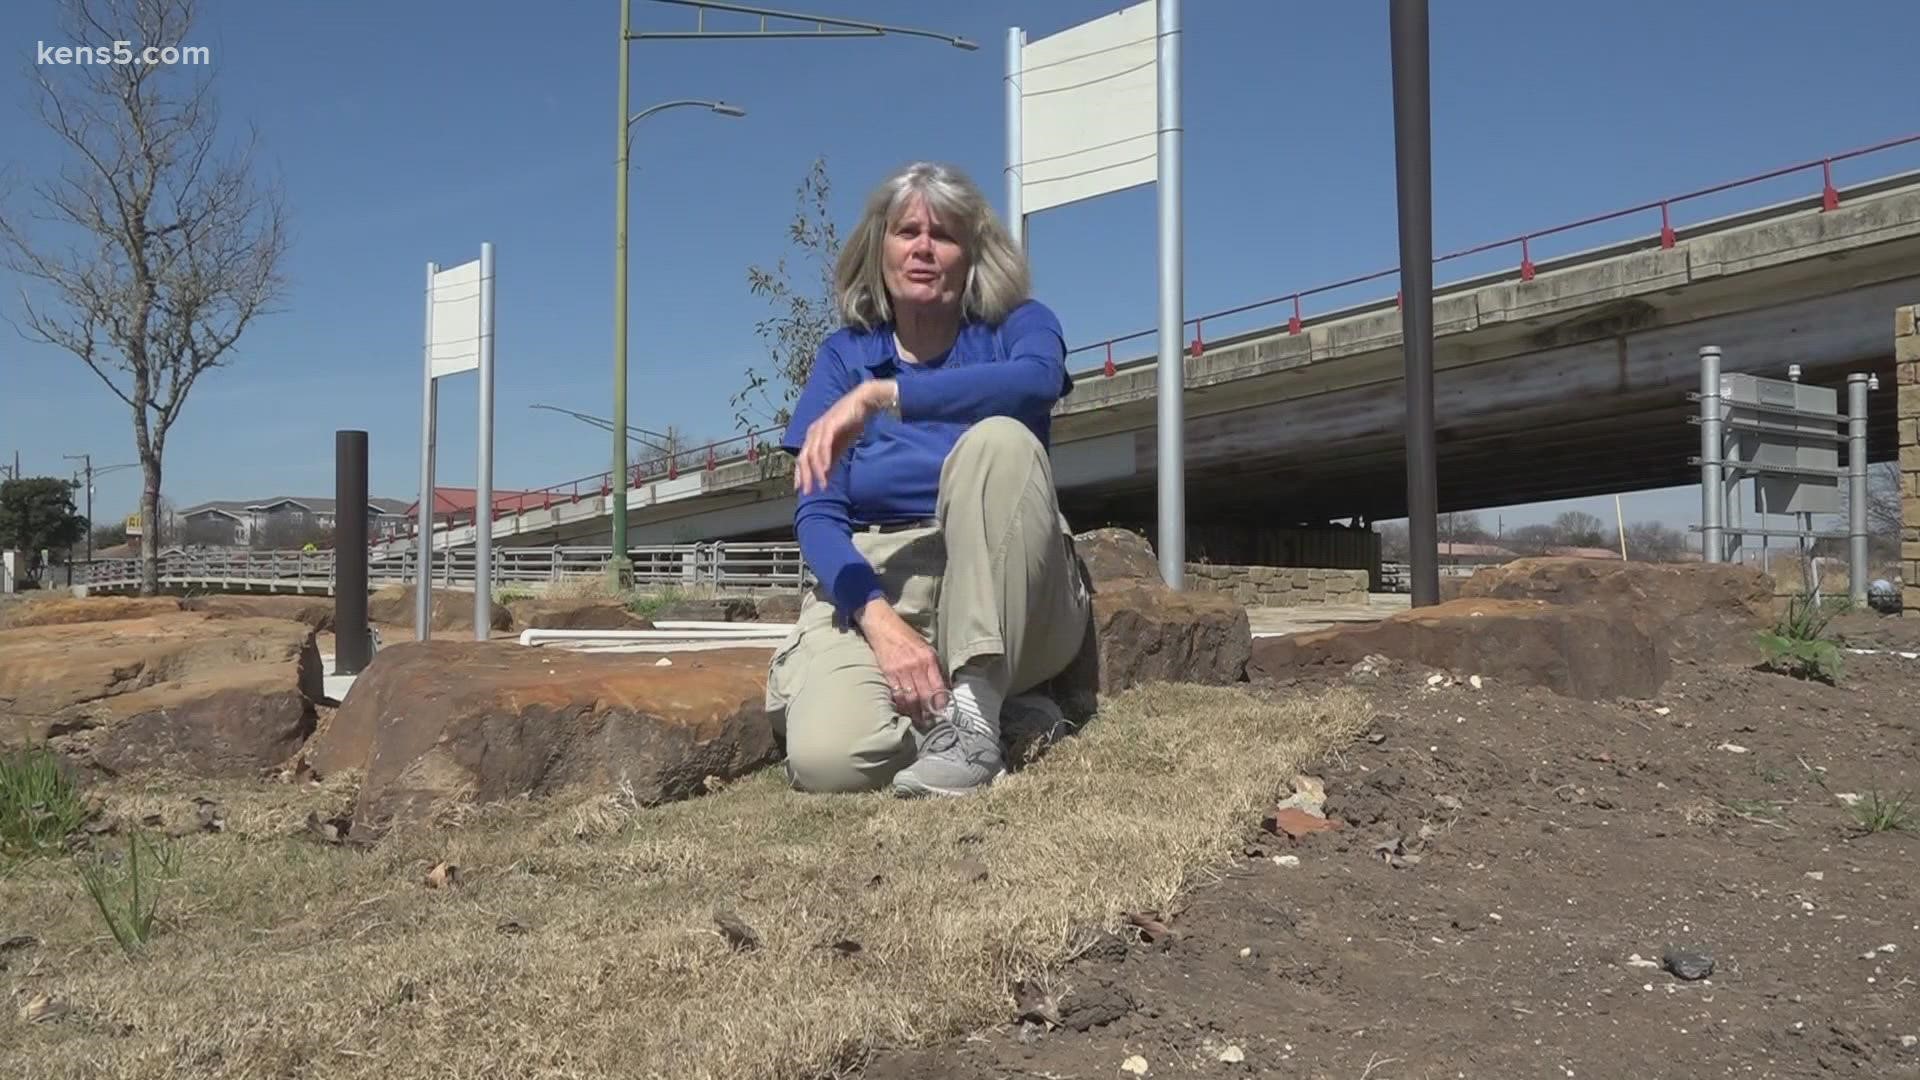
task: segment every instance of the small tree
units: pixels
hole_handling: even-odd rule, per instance
[[[1687,549],[1687,538],[1677,529],[1658,521],[1643,521],[1628,524],[1626,534],[1629,557],[1636,560],[1655,562],[1675,562]]]
[[[837,230],[828,212],[830,183],[824,158],[817,158],[797,188],[795,214],[789,226],[789,240],[803,266],[797,284],[784,255],[771,270],[755,265],[747,269],[751,294],[766,298],[774,313],[757,323],[754,331],[766,344],[772,361],[768,373],[751,366],[746,370],[746,385],[730,399],[737,429],[746,432],[762,426],[785,425],[791,417],[791,407],[805,385],[821,343],[842,326],[834,294],[833,271],[840,247]]]
[[[75,158],[57,180],[35,186],[42,207],[33,219],[52,226],[58,237],[30,236],[20,216],[0,215],[0,248],[9,267],[42,287],[36,299],[21,293],[26,337],[65,349],[86,364],[130,410],[143,477],[142,593],[158,592],[159,508],[165,442],[199,376],[231,361],[231,351],[248,324],[270,308],[283,286],[279,270],[286,246],[285,218],[278,191],[256,189],[247,151],[223,160],[216,144],[217,119],[205,67],[155,64],[83,64],[35,68],[42,120]],[[162,47],[189,42],[197,0],[64,0],[66,41],[129,40]]]
[[[72,481],[56,477],[31,477],[0,482],[0,549],[26,551],[34,561],[41,550],[65,550],[86,537],[89,522],[78,511],[74,501],[76,486]]]

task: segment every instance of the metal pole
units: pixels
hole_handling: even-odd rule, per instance
[[[360,673],[372,659],[372,652],[368,618],[368,434],[364,430],[336,430],[336,505],[334,543],[335,577],[335,675],[351,675]]]
[[[1407,495],[1413,606],[1427,606],[1439,601],[1437,534],[1437,478],[1433,381],[1430,97],[1428,7],[1426,0],[1392,0],[1390,9],[1392,70],[1407,430]]]
[[[86,492],[86,515],[88,523],[86,542],[86,560],[90,565],[94,560],[94,545],[93,498],[94,480],[90,454],[83,455],[84,461]]]
[[[1015,244],[1025,250],[1026,244],[1022,166],[1024,151],[1023,147],[1022,52],[1026,39],[1025,31],[1013,26],[1007,32],[1007,44],[1005,90],[1007,228]]]
[[[427,266],[425,304],[425,335],[423,349],[423,365],[424,377],[419,501],[417,511],[417,561],[415,587],[416,641],[427,641],[430,636],[432,577],[432,522],[434,501],[434,458],[437,411],[437,383],[432,368],[434,285],[438,264],[430,262]]]
[[[493,245],[484,241],[481,246],[480,267],[478,366],[478,459],[475,513],[475,549],[474,634],[477,641],[489,640],[491,627],[491,572],[493,508],[494,392],[494,279],[495,275]]]
[[[631,31],[631,0],[620,0],[621,26],[619,43],[616,202],[616,239],[612,460],[610,472],[611,506],[611,555],[608,569],[615,589],[624,589],[630,581],[631,568],[627,553],[628,524],[627,513],[628,459],[625,433],[627,425],[627,354],[629,165],[630,83],[629,35]]]
[[[1721,347],[1712,345],[1699,348],[1700,380],[1702,531],[1702,549],[1704,562],[1717,563],[1725,560],[1723,529],[1725,495],[1722,470],[1723,438],[1721,419],[1722,404],[1720,395]]]
[[[1158,38],[1157,46],[1158,100],[1157,190],[1159,229],[1159,309],[1157,383],[1158,401],[1158,529],[1157,544],[1161,573],[1169,589],[1183,589],[1185,542],[1183,304],[1183,230],[1181,195],[1180,32],[1180,0],[1157,0]]]
[[[1852,603],[1863,608],[1868,600],[1869,555],[1868,520],[1868,373],[1853,373],[1848,376],[1848,401],[1849,545],[1849,590]]]

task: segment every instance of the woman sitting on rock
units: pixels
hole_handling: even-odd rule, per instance
[[[1061,672],[1076,655],[1088,621],[1088,598],[1058,505],[1048,455],[1051,407],[1070,389],[1061,324],[1047,307],[1029,298],[1029,267],[973,182],[952,167],[921,162],[875,188],[835,267],[835,297],[845,326],[822,343],[781,445],[794,456],[795,528],[803,556],[820,582],[770,666],[766,703],[786,741],[788,778],[797,789],[822,793],[891,789],[902,796],[959,795],[983,788],[1004,773],[999,724],[1003,703]]]

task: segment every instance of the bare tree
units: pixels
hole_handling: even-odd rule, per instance
[[[1600,547],[1606,540],[1603,521],[1595,515],[1579,511],[1565,511],[1556,516],[1551,525],[1556,539],[1560,544],[1576,547]]]
[[[288,239],[280,191],[254,184],[251,143],[229,156],[219,153],[217,114],[206,69],[190,65],[96,63],[35,67],[42,120],[73,158],[55,179],[33,187],[41,207],[30,218],[49,227],[47,234],[31,235],[20,217],[0,214],[0,249],[8,266],[38,286],[38,297],[21,290],[25,337],[68,350],[88,366],[132,412],[135,441],[144,479],[140,508],[146,522],[158,522],[164,444],[198,378],[224,364],[245,328],[278,298],[284,285],[279,270]],[[194,25],[196,0],[63,0],[66,37],[74,41],[134,41],[158,48],[186,43]],[[157,593],[158,529],[142,530],[142,593]]]
[[[1659,521],[1641,521],[1628,524],[1626,528],[1626,541],[1629,555],[1633,560],[1655,562],[1676,562],[1688,548],[1687,537],[1677,529]]]
[[[805,266],[800,283],[794,283],[784,255],[772,269],[751,265],[748,270],[749,291],[767,299],[774,313],[756,324],[755,331],[767,344],[771,361],[770,374],[751,366],[746,372],[747,384],[731,398],[736,425],[743,433],[763,424],[784,425],[791,416],[791,407],[805,385],[821,343],[842,326],[834,296],[833,269],[841,248],[836,228],[828,212],[830,185],[824,158],[817,158],[797,188],[795,213],[788,230],[788,240]]]

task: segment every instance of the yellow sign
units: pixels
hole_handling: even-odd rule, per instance
[[[128,537],[137,537],[142,535],[141,513],[135,512],[125,518],[125,532]]]

